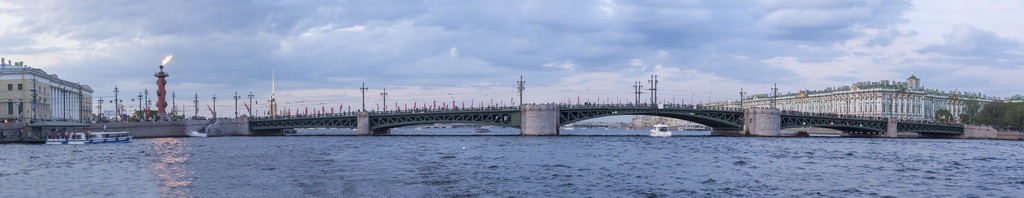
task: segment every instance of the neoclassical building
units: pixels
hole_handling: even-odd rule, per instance
[[[779,94],[775,100],[775,105],[779,110],[871,117],[891,117],[903,119],[926,120],[934,119],[936,111],[942,109],[948,110],[955,120],[959,120],[959,115],[964,112],[965,104],[969,101],[976,101],[982,106],[989,102],[999,100],[999,98],[977,93],[972,93],[960,91],[942,91],[934,89],[926,89],[920,86],[920,79],[912,75],[904,82],[894,82],[886,80],[874,82],[859,82],[849,86],[835,87],[830,87],[823,90],[805,90],[797,93]],[[744,97],[742,103],[738,101],[721,102],[709,104],[709,106],[722,106],[734,108],[739,108],[741,103],[744,108],[758,107],[763,108],[771,108],[773,99],[768,93]]]
[[[92,95],[94,91],[88,86],[58,78],[57,74],[48,74],[43,70],[30,67],[21,62],[14,62],[4,58],[0,60],[0,104],[0,119],[6,122],[26,122],[33,119],[38,121],[45,120],[85,121],[92,118]]]

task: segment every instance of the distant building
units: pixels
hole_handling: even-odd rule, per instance
[[[29,67],[22,62],[14,62],[5,58],[0,58],[0,95],[0,119],[9,122],[20,120],[26,122],[34,118],[38,120],[53,120],[84,121],[92,119],[92,95],[94,91],[89,86],[61,79],[55,74],[48,74],[43,70]]]
[[[885,80],[874,82],[859,82],[852,85],[818,90],[807,90],[796,93],[780,94],[775,100],[777,110],[792,111],[872,117],[891,117],[904,119],[931,120],[935,118],[936,111],[942,109],[948,110],[952,115],[954,120],[959,120],[959,116],[964,112],[968,102],[976,102],[981,106],[989,102],[1001,100],[997,97],[987,96],[983,94],[958,91],[942,91],[935,89],[926,89],[920,85],[920,79],[912,75],[904,82],[892,82]],[[768,93],[744,97],[742,103],[744,108],[756,107],[761,108],[771,108],[772,98]],[[723,106],[737,108],[741,104],[737,101],[710,103],[709,106]],[[1024,100],[1021,96],[1016,100]]]

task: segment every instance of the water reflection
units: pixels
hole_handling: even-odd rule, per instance
[[[192,155],[191,148],[185,144],[184,139],[172,138],[158,138],[148,143],[152,148],[155,153],[157,161],[152,164],[152,170],[156,177],[159,190],[163,197],[191,197],[191,184],[194,179],[195,173],[187,167],[189,157]]]

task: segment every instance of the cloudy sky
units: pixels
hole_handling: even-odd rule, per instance
[[[263,113],[269,98],[272,71],[276,71],[277,96],[282,107],[299,108],[359,105],[359,85],[366,83],[369,110],[382,101],[381,89],[387,89],[389,106],[428,102],[505,103],[517,97],[516,82],[521,74],[526,81],[526,102],[607,101],[633,101],[632,84],[659,75],[659,99],[688,103],[737,99],[741,88],[752,94],[768,92],[774,82],[784,92],[848,85],[858,81],[905,80],[913,71],[927,89],[964,90],[1002,97],[1024,93],[1024,49],[1023,2],[975,0],[938,1],[864,0],[832,1],[682,1],[620,1],[610,0],[570,1],[412,1],[408,0],[326,1],[279,0],[148,1],[18,0],[0,2],[0,55],[95,88],[94,97],[112,100],[115,86],[131,97],[147,88],[154,91],[157,66],[166,55],[175,56],[165,70],[170,73],[168,89],[177,93],[176,103],[192,115],[191,98],[198,92],[202,115],[210,115],[205,107],[215,93],[219,112],[231,112],[235,90],[247,102],[247,94],[252,91]]]

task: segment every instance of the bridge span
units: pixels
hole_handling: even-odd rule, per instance
[[[873,118],[794,112],[785,112],[773,109],[748,108],[744,109],[708,108],[689,105],[579,105],[527,104],[520,107],[500,108],[471,108],[443,110],[414,110],[371,112],[362,111],[349,113],[294,116],[262,117],[253,118],[248,122],[251,131],[272,132],[286,129],[309,128],[343,128],[356,129],[358,135],[389,135],[392,128],[415,125],[442,123],[468,123],[517,128],[521,129],[521,135],[560,135],[560,126],[594,118],[621,115],[647,115],[668,117],[690,121],[712,127],[712,135],[739,136],[778,136],[780,130],[788,128],[807,127],[816,127],[833,129],[843,131],[845,135],[856,136],[895,137],[898,132],[912,132],[927,136],[956,136],[964,134],[964,126],[959,124],[913,121],[879,118]]]

